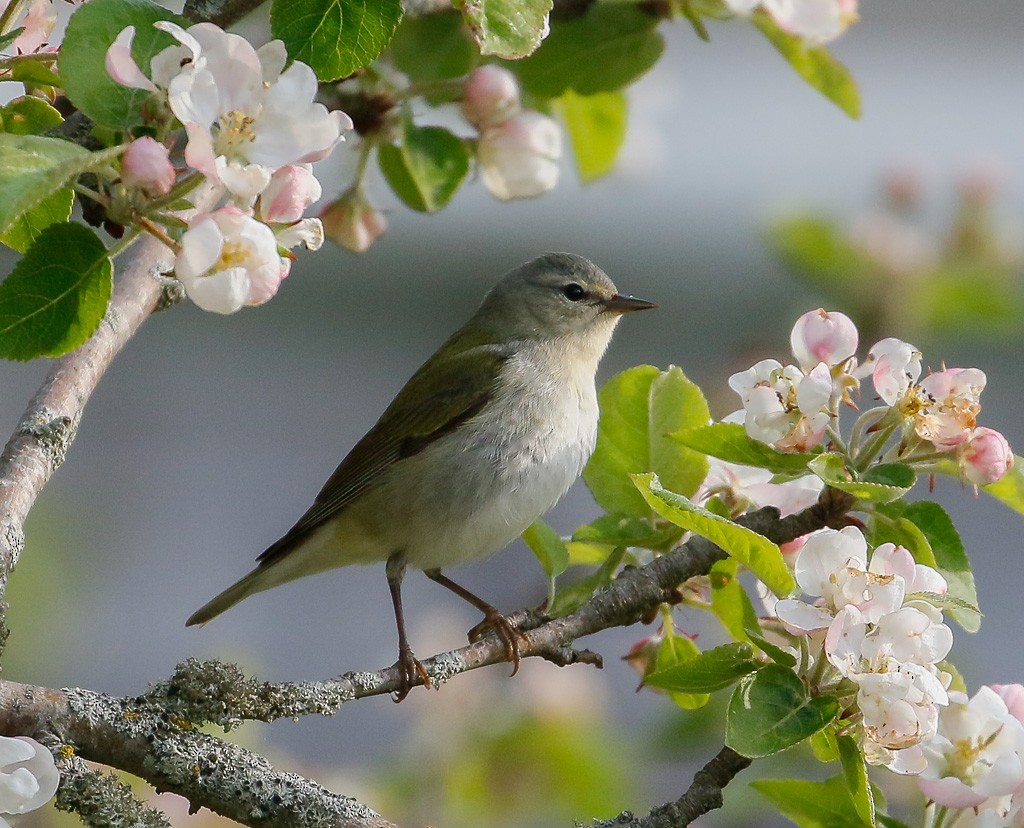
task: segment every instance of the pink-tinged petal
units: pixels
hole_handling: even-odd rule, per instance
[[[168,102],[172,111],[183,124],[196,123],[208,129],[217,122],[222,111],[220,89],[217,81],[211,73],[204,69],[196,69],[182,72],[172,78],[168,87]]]
[[[328,205],[320,214],[326,236],[336,243],[354,252],[363,253],[387,230],[387,221],[385,215],[356,194],[350,194]]]
[[[819,309],[802,315],[797,321],[791,333],[791,345],[793,353],[800,365],[806,370],[821,362],[833,367],[843,362],[856,353],[858,342],[858,332],[852,320],[841,312]]]
[[[896,575],[903,578],[908,585],[915,577],[915,561],[909,551],[892,543],[884,543],[876,548],[872,554],[870,563],[868,567],[869,572],[880,575]]]
[[[1024,685],[1017,683],[1005,685],[999,684],[991,684],[991,689],[1002,698],[1010,714],[1020,722],[1024,724]]]
[[[176,179],[176,172],[169,159],[169,150],[150,136],[142,136],[131,143],[121,159],[120,171],[122,183],[129,187],[138,188],[150,197],[168,194]]]
[[[514,74],[505,68],[492,64],[488,64],[475,69],[468,78],[463,93],[461,104],[463,114],[469,122],[481,129],[497,125],[520,112],[519,84]]]
[[[248,204],[252,203],[259,194],[264,190],[271,180],[271,170],[261,164],[245,164],[234,162],[230,162],[223,156],[217,156],[216,161],[217,175],[231,193]]]
[[[175,274],[183,281],[197,278],[214,267],[221,255],[225,239],[217,223],[211,215],[207,214],[193,219],[188,229],[183,235],[181,241],[181,249],[176,258],[175,265]]]
[[[57,22],[57,14],[50,0],[33,0],[28,13],[18,25],[25,30],[15,39],[11,45],[16,54],[29,54],[37,51],[46,44]]]
[[[185,127],[188,140],[185,152],[186,163],[192,168],[202,173],[212,180],[219,182],[219,174],[211,134],[207,128],[197,122],[186,122]]]
[[[306,209],[319,199],[322,194],[321,185],[312,172],[310,165],[287,165],[275,171],[260,197],[259,214],[263,221],[274,223],[292,223],[301,219]]]
[[[135,26],[128,26],[120,32],[114,42],[108,49],[105,56],[105,69],[112,79],[119,84],[128,88],[143,89],[152,92],[158,92],[157,87],[142,72],[131,55],[132,42],[135,35]]]
[[[946,807],[957,809],[974,808],[984,803],[987,797],[977,792],[956,777],[947,777],[940,779],[928,779],[923,777],[918,780],[921,790],[928,799]]]
[[[965,479],[976,485],[985,485],[999,481],[1013,465],[1014,457],[1009,445],[1004,436],[997,431],[984,427],[977,427],[971,433],[962,450],[960,463]]]
[[[548,191],[556,186],[560,171],[559,160],[562,154],[562,132],[555,121],[535,111],[524,111],[483,131],[477,146],[482,181],[491,194],[502,200],[533,197]]]

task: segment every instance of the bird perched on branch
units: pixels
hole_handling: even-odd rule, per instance
[[[520,633],[492,606],[441,574],[446,567],[482,557],[507,545],[557,502],[579,476],[595,445],[599,418],[594,374],[623,313],[655,307],[651,302],[619,294],[610,278],[589,260],[573,254],[549,253],[511,270],[488,293],[477,312],[414,374],[368,433],[352,449],[296,524],[258,557],[257,567],[189,617],[187,625],[203,624],[250,595],[310,574],[346,565],[384,562],[399,633],[400,702],[419,678],[427,686],[430,678],[408,644],[401,598],[401,585],[407,567],[417,568],[485,613],[483,625],[502,640],[508,657],[518,670]]]

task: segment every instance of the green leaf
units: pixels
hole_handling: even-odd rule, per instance
[[[668,671],[675,668],[679,665],[690,662],[701,656],[701,651],[690,637],[669,630],[659,646],[654,671],[649,675],[663,671]],[[684,709],[693,710],[698,709],[706,705],[710,699],[709,693],[673,692],[667,692],[675,704]]]
[[[176,42],[171,36],[154,28],[153,23],[166,19],[188,28],[191,22],[148,0],[91,0],[86,4],[79,6],[70,19],[59,55],[58,65],[65,93],[76,107],[98,124],[117,130],[125,130],[142,123],[141,108],[150,93],[145,90],[129,89],[115,82],[105,70],[106,51],[125,27],[132,25],[137,29],[131,52],[139,67],[148,74],[151,58],[158,52]]]
[[[797,663],[797,659],[793,654],[774,644],[769,641],[760,634],[759,628],[755,627],[754,628],[748,627],[745,631],[747,639],[774,661],[780,665],[792,668],[796,667]]]
[[[310,66],[322,82],[329,82],[343,78],[374,61],[389,43],[404,12],[399,0],[273,0],[270,17],[272,35],[284,42],[289,56]]]
[[[753,758],[768,756],[798,743],[827,726],[839,713],[839,703],[834,696],[810,696],[802,681],[792,670],[773,663],[742,680],[730,699],[727,714],[726,744],[741,755]]]
[[[970,609],[949,608],[951,616],[968,632],[975,632],[980,628],[981,614],[977,609],[978,599],[975,582],[970,563],[961,539],[951,518],[939,504],[927,501],[919,501],[909,505],[904,511],[903,517],[913,522],[927,538],[935,560],[935,566],[947,581],[949,596],[966,604]]]
[[[914,522],[903,516],[908,504],[900,501],[891,503],[878,505],[875,509],[876,513],[871,522],[870,542],[873,547],[889,542],[902,546],[910,551],[916,562],[937,569],[935,556],[927,537]]]
[[[761,665],[753,656],[753,648],[748,642],[732,642],[703,652],[670,666],[663,667],[659,656],[658,669],[644,678],[644,684],[677,693],[709,693],[729,686],[758,669]]]
[[[823,729],[809,738],[808,743],[815,758],[822,763],[828,763],[839,759],[839,751],[835,726],[830,726]]]
[[[54,224],[44,230],[0,287],[0,357],[24,361],[39,356],[59,356],[72,350],[86,341],[97,328],[105,313],[112,289],[112,266],[103,243],[94,232],[78,223]]]
[[[472,41],[460,15],[451,12],[412,17],[406,17],[398,27],[389,45],[389,52],[397,68],[415,83],[428,83],[461,77],[469,73],[476,63],[477,49]]]
[[[733,463],[767,469],[775,473],[794,474],[809,471],[807,465],[820,451],[809,453],[782,453],[765,444],[748,436],[743,426],[735,423],[715,423],[681,430],[671,435],[673,439],[699,452]]]
[[[64,120],[59,112],[44,99],[32,96],[21,96],[10,101],[6,106],[0,107],[0,131],[15,134],[39,134],[57,126]]]
[[[645,500],[658,514],[677,525],[706,537],[748,568],[777,595],[788,595],[795,587],[795,583],[778,546],[766,538],[742,526],[703,509],[679,494],[664,489],[655,474],[632,475],[633,481]]]
[[[51,225],[67,221],[71,215],[74,199],[74,192],[69,188],[64,188],[53,193],[31,209],[17,217],[4,233],[0,234],[0,242],[20,252],[25,252],[45,228]]]
[[[655,526],[647,519],[614,513],[603,515],[591,523],[579,526],[572,535],[573,542],[614,546],[644,547],[664,552],[676,544],[682,533],[678,527]]]
[[[378,149],[379,165],[391,188],[410,208],[422,212],[436,212],[449,202],[468,173],[470,157],[465,142],[446,129],[434,126],[418,127],[408,117],[405,122],[399,146],[387,144]]]
[[[656,472],[667,487],[685,494],[693,494],[707,474],[707,460],[701,454],[678,444],[668,436],[681,428],[707,422],[709,415],[707,404],[699,388],[687,379],[681,370],[674,366],[663,372],[652,366],[638,366],[614,376],[600,389],[599,398],[601,413],[597,446],[583,473],[583,478],[598,503],[608,512],[644,517],[652,515],[650,509],[630,481],[630,473]]]
[[[609,173],[613,168],[626,135],[627,121],[627,102],[623,91],[613,91],[583,96],[568,90],[553,102],[555,110],[560,114],[569,134],[579,175],[583,183],[589,183]]]
[[[554,601],[548,608],[548,614],[553,617],[561,617],[574,611],[593,595],[595,591],[610,584],[626,552],[624,546],[612,550],[605,561],[598,570],[565,588],[559,590]]]
[[[42,60],[33,60],[29,59],[16,62],[11,69],[11,79],[22,83],[26,86],[26,90],[37,89],[49,89],[62,87],[62,79]]]
[[[541,519],[537,519],[522,535],[522,539],[534,553],[548,577],[548,606],[553,605],[555,596],[555,578],[566,570],[569,564],[569,554],[567,546],[557,532]]]
[[[20,36],[24,31],[23,25],[1,35],[0,36],[0,49],[4,48],[10,44]]]
[[[18,219],[70,184],[82,173],[111,162],[123,151],[122,146],[92,153],[75,144],[58,139],[39,136],[0,134],[0,236],[6,235]]]
[[[711,609],[731,636],[738,641],[747,640],[747,628],[758,628],[758,618],[746,592],[738,578],[738,563],[734,558],[714,563],[709,574],[711,586]]]
[[[784,32],[767,12],[757,11],[751,17],[755,25],[806,82],[825,96],[852,118],[857,119],[861,116],[859,89],[846,67],[833,57],[824,46],[816,46],[809,43],[802,37]]]
[[[581,95],[619,90],[634,82],[657,62],[664,48],[663,38],[656,30],[659,18],[645,12],[632,3],[592,3],[584,15],[573,20],[561,21],[554,27],[541,48],[528,58],[507,66],[519,76],[523,88],[529,93],[543,99],[560,97],[570,89]]]
[[[1014,462],[1003,477],[999,481],[978,487],[983,491],[992,496],[1010,508],[1024,515],[1024,459],[1014,454]]]
[[[844,777],[838,776],[823,782],[817,782],[799,779],[761,779],[751,782],[752,787],[772,802],[779,812],[800,828],[861,828],[865,826],[849,793]]]
[[[875,802],[871,785],[867,773],[867,768],[864,755],[854,738],[849,735],[838,736],[837,742],[839,755],[848,792],[862,824],[872,828],[876,825]]]
[[[808,463],[808,467],[828,485],[851,494],[863,501],[874,503],[888,503],[903,497],[913,486],[916,481],[916,475],[911,467],[901,464],[888,464],[874,467],[862,476],[856,474],[846,467],[844,456],[834,453],[825,453],[819,455]]]
[[[483,55],[493,55],[504,59],[515,60],[531,54],[541,45],[543,33],[547,26],[547,17],[552,8],[552,0],[453,0],[453,5],[461,11]]]

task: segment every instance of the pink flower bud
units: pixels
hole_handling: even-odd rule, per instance
[[[520,111],[520,103],[518,82],[512,72],[495,65],[485,65],[474,70],[469,77],[462,97],[462,111],[467,120],[481,129],[496,125],[508,119]]]
[[[322,189],[309,164],[290,164],[279,168],[273,174],[267,187],[263,191],[260,197],[258,212],[262,220],[269,223],[292,223],[301,219],[306,209],[321,197]]]
[[[967,480],[976,485],[983,485],[993,483],[1001,479],[1014,462],[1013,454],[1006,440],[1000,432],[984,427],[976,427],[965,444],[960,460],[961,468]]]
[[[659,633],[645,637],[634,644],[623,658],[639,675],[642,682],[646,677],[657,669],[657,658],[664,636],[663,631]]]
[[[169,160],[169,150],[150,136],[143,136],[132,142],[121,159],[121,180],[126,186],[142,190],[149,198],[164,195],[171,190],[176,178],[176,173]]]
[[[340,245],[354,252],[363,253],[387,230],[387,218],[357,193],[349,193],[326,207],[320,215],[325,236]]]
[[[535,111],[525,111],[482,132],[478,146],[478,157],[484,184],[495,197],[505,200],[535,196],[550,190],[556,185],[559,173],[559,162],[562,152],[562,135],[557,123],[550,118]]]
[[[804,370],[809,370],[823,361],[830,367],[838,365],[850,357],[856,352],[858,341],[858,333],[855,325],[848,317],[840,312],[820,309],[803,314],[797,321],[791,333],[791,345],[793,353]]]

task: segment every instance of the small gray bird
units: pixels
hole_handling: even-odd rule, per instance
[[[518,670],[520,633],[492,606],[441,574],[443,568],[482,557],[507,545],[556,503],[579,476],[597,441],[598,413],[594,374],[622,313],[656,307],[651,302],[619,294],[610,278],[587,259],[567,253],[548,253],[510,271],[488,293],[479,309],[409,380],[370,431],[352,449],[296,524],[258,557],[258,567],[192,614],[186,625],[203,624],[251,594],[335,567],[384,561],[399,635],[400,701],[419,677],[428,686],[429,678],[407,641],[400,590],[406,568],[415,567],[484,612],[484,625],[500,638]]]

